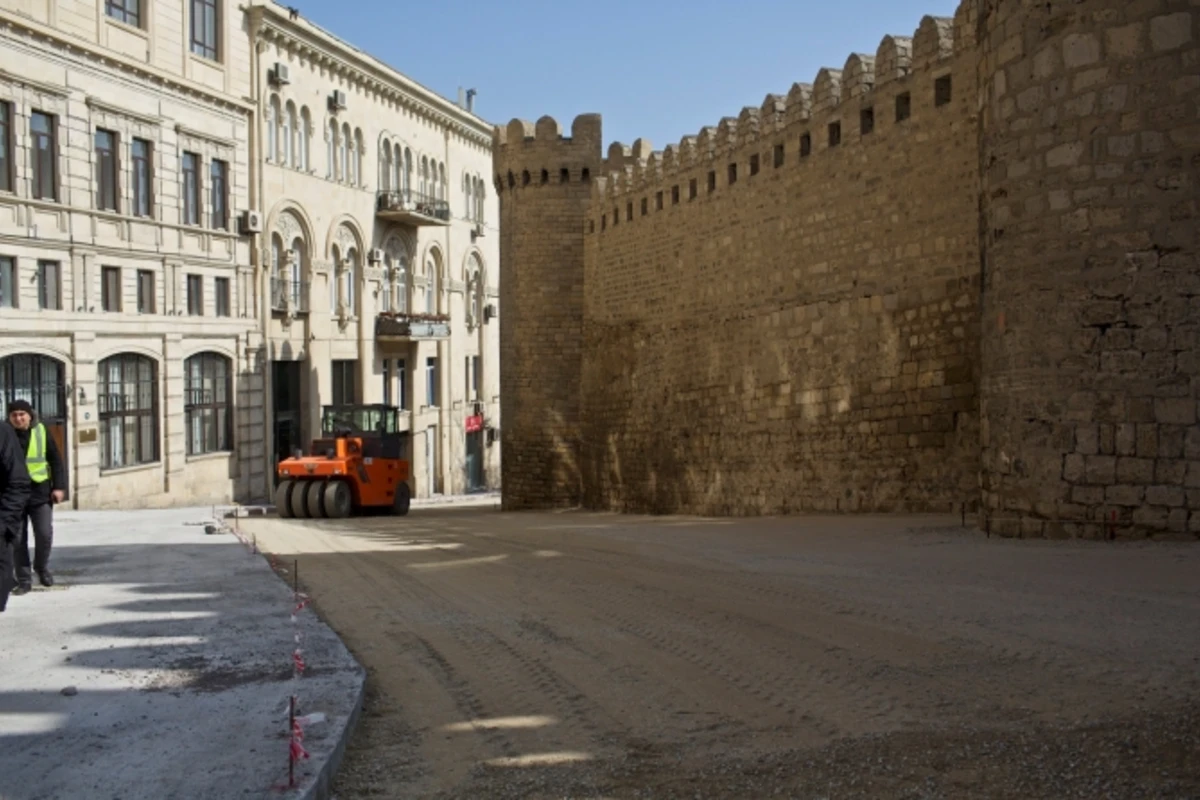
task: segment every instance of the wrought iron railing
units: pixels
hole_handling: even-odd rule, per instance
[[[450,221],[450,210],[448,201],[410,190],[400,189],[380,190],[377,194],[377,210],[381,212],[400,212],[405,211],[440,220]]]

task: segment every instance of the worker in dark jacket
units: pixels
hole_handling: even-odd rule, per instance
[[[32,566],[43,586],[53,586],[53,578],[48,568],[53,539],[53,505],[64,500],[67,488],[67,476],[64,463],[55,441],[49,434],[44,424],[34,419],[34,409],[27,401],[17,400],[10,403],[7,410],[10,423],[15,430],[19,443],[26,456],[26,465],[32,485],[20,534],[15,550],[17,588],[13,594],[26,594],[32,587],[31,562],[29,548],[29,523],[31,523],[36,547]]]
[[[9,595],[16,583],[14,571],[14,546],[23,525],[31,487],[25,457],[13,426],[0,419],[0,612],[5,610]]]

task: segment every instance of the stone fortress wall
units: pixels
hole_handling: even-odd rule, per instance
[[[581,503],[591,508],[709,514],[980,509],[982,526],[1003,535],[1088,536],[1200,533],[1199,341],[1200,281],[1196,261],[1196,183],[1200,149],[1199,10],[1182,0],[964,1],[953,19],[924,18],[912,37],[886,36],[874,54],[852,54],[846,63],[657,153],[644,140],[603,150],[598,116],[579,117],[568,139],[554,120],[514,121],[496,131],[496,182],[501,198],[502,323],[503,399],[525,423],[506,413],[505,506],[513,508]],[[521,462],[544,468],[519,480]]]

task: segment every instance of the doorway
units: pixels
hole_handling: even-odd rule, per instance
[[[293,449],[305,447],[302,438],[302,409],[301,394],[302,362],[294,361],[273,361],[272,366],[272,404],[274,424],[273,439],[273,451],[275,465],[292,455]],[[272,469],[273,480],[277,480],[277,470]]]
[[[465,433],[465,459],[467,492],[481,491],[484,487],[483,470],[483,430],[478,430]]]
[[[0,359],[0,400],[6,405],[14,400],[23,399],[30,403],[56,444],[63,459],[64,465],[69,471],[70,451],[68,447],[68,409],[65,374],[65,365],[56,359],[44,355],[18,354]]]

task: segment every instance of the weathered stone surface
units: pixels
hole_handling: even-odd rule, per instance
[[[1010,536],[1143,536],[1184,530],[1194,503],[1177,464],[1200,455],[1196,408],[1200,393],[1200,279],[1196,268],[1197,94],[1197,11],[1164,14],[1168,4],[1117,0],[964,2],[949,29],[923,24],[907,74],[894,74],[896,55],[881,47],[887,80],[843,90],[838,69],[767,103],[752,128],[726,121],[659,153],[616,145],[581,155],[574,140],[547,144],[509,135],[496,151],[505,221],[509,322],[522,319],[506,353],[528,371],[508,401],[530,413],[527,432],[506,429],[506,452],[570,452],[574,470],[504,485],[513,506],[572,496],[591,508],[744,515],[809,510],[945,510],[978,501],[988,530]],[[559,163],[586,163],[598,180],[588,202],[518,179]],[[570,437],[535,431],[532,420],[570,420]],[[563,275],[579,276],[582,289],[563,292]]]

